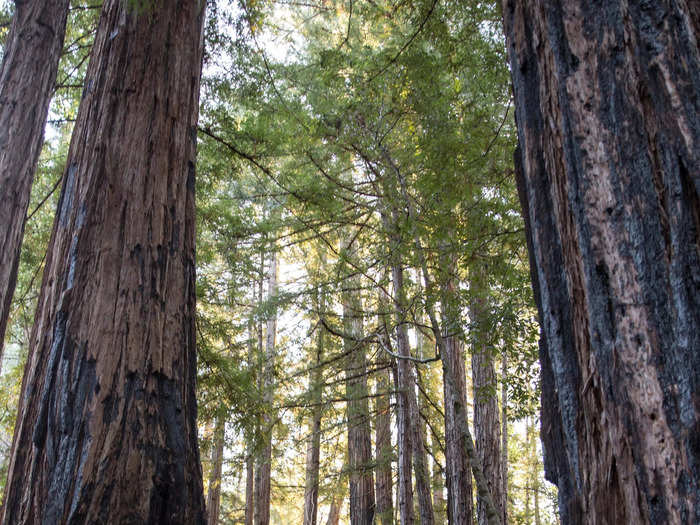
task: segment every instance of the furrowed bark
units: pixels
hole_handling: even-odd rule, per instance
[[[15,3],[15,12],[6,43],[0,73],[0,204],[0,304],[0,367],[2,363],[4,338],[12,299],[16,284],[20,253],[33,179],[43,142],[45,124],[57,74],[59,60],[64,41],[69,0],[28,0]]]
[[[497,384],[492,352],[489,347],[487,310],[485,294],[488,289],[484,268],[477,268],[469,286],[473,296],[470,307],[471,320],[472,370],[474,397],[474,413],[475,447],[486,478],[490,493],[499,516],[502,520],[504,507],[502,475],[501,440],[498,401],[496,396]],[[477,524],[482,525],[487,523],[485,506],[481,500],[477,498]]]
[[[442,291],[442,307],[444,318],[443,323],[445,327],[443,333],[444,349],[441,356],[444,368],[452,379],[452,381],[443,380],[443,389],[445,412],[445,468],[448,493],[447,506],[448,524],[453,525],[473,525],[473,494],[471,467],[468,456],[464,452],[466,437],[462,431],[458,414],[462,411],[460,407],[465,405],[467,397],[465,359],[462,342],[459,337],[461,330],[460,318],[455,306],[456,284],[454,278],[447,278]]]
[[[156,2],[148,14],[135,15],[121,0],[107,0],[103,8],[69,152],[59,206],[53,228],[29,350],[11,456],[3,516],[4,524],[67,523],[146,523],[205,524],[202,478],[197,441],[195,385],[196,359],[195,335],[194,184],[198,95],[202,53],[203,6],[194,1]]]
[[[700,254],[700,98],[699,12],[696,3],[671,0],[659,2],[527,2],[504,0],[503,14],[514,87],[519,141],[519,187],[527,225],[535,291],[542,330],[540,348],[542,371],[542,434],[547,478],[558,485],[560,511],[563,523],[700,523],[700,422],[698,401],[700,377]]]
[[[263,418],[262,427],[266,437],[264,446],[257,459],[255,478],[255,498],[254,521],[255,525],[269,525],[270,521],[272,435],[272,428],[273,419],[270,413],[266,412]],[[266,323],[265,338],[265,349],[264,362],[262,363],[261,386],[266,407],[272,405],[274,372],[276,348],[277,314],[272,312]],[[269,264],[267,277],[268,295],[268,300],[276,300],[278,283],[278,268],[277,255],[273,247],[269,256]]]
[[[342,293],[343,318],[344,332],[350,336],[344,340],[344,348],[347,355],[345,365],[346,383],[348,438],[348,466],[350,473],[350,519],[352,525],[371,525],[374,519],[375,505],[374,483],[372,469],[371,441],[366,364],[365,346],[361,341],[363,337],[362,305],[358,290],[361,284],[355,276],[345,279],[345,288]],[[351,253],[352,247],[343,245],[343,250]]]
[[[207,525],[217,525],[219,521],[223,457],[225,437],[225,432],[224,423],[222,418],[217,418],[214,434],[214,442],[211,453],[211,472],[209,477],[206,507],[207,515]]]

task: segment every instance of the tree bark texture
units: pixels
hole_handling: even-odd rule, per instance
[[[362,305],[358,290],[361,284],[357,278],[345,279],[345,288],[342,293],[344,333],[349,336],[344,340],[347,407],[348,443],[348,466],[350,473],[350,520],[352,525],[372,525],[375,511],[375,501],[372,458],[371,433],[369,414],[365,345],[362,341],[363,335]]]
[[[257,459],[255,478],[255,498],[254,521],[255,525],[269,525],[270,521],[272,434],[273,417],[267,412],[263,415],[262,427],[265,437],[265,444]],[[277,315],[274,311],[266,321],[265,338],[265,353],[262,365],[261,384],[265,406],[271,406],[273,399],[273,387],[276,347]],[[269,256],[269,264],[267,278],[268,289],[267,294],[268,300],[276,300],[278,285],[278,268],[277,255],[273,248]]]
[[[392,472],[393,450],[391,442],[391,416],[389,398],[389,394],[391,382],[389,371],[385,369],[377,372],[375,407],[376,416],[375,445],[375,459],[376,463],[375,476],[376,498],[376,516],[378,525],[393,525],[393,481]]]
[[[700,425],[698,400],[700,377],[700,258],[698,252],[700,225],[700,66],[700,12],[695,1],[532,2],[504,0],[503,12],[515,95],[520,150],[516,162],[531,255],[533,284],[540,314],[542,382],[542,434],[547,478],[558,485],[562,523],[700,523]]]
[[[455,302],[456,286],[453,279],[449,279],[443,287],[442,298],[445,331],[443,338],[445,349],[442,355],[443,365],[454,381],[443,380],[443,389],[445,413],[445,461],[446,481],[448,493],[447,504],[448,524],[453,525],[473,525],[473,495],[471,467],[468,456],[464,453],[466,436],[463,432],[459,419],[460,408],[466,405],[467,397],[465,359],[462,342],[459,337],[460,323],[459,316],[454,307]]]
[[[0,366],[2,362],[3,344],[12,299],[15,288],[21,247],[33,179],[43,142],[45,124],[57,74],[59,60],[63,45],[69,4],[69,0],[31,0],[15,3],[15,13],[5,47],[0,73],[0,204],[0,298]]]
[[[202,478],[197,441],[195,385],[196,359],[194,316],[195,301],[194,200],[196,129],[202,50],[203,5],[196,1],[156,2],[151,13],[136,15],[120,0],[108,0],[104,5],[86,78],[86,85],[69,151],[60,200],[50,242],[25,372],[12,450],[3,518],[4,524],[107,523],[205,524]]]
[[[211,470],[208,482],[208,486],[206,506],[207,516],[207,525],[217,525],[219,521],[223,457],[225,438],[225,429],[223,419],[217,418],[214,431],[214,441],[211,453]]]
[[[479,268],[470,286],[473,295],[470,308],[471,319],[472,369],[472,380],[474,395],[474,427],[476,452],[483,469],[492,499],[501,520],[504,508],[501,447],[501,434],[497,393],[497,381],[489,339],[487,302],[485,295],[488,289],[486,282],[487,277],[483,268]],[[487,524],[486,510],[482,500],[477,498],[477,524],[482,525]]]

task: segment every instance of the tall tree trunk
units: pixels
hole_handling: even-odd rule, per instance
[[[262,428],[265,438],[265,444],[258,458],[255,475],[255,516],[254,521],[255,525],[269,525],[270,519],[271,462],[272,446],[272,429],[273,417],[269,411],[263,415]],[[265,334],[265,353],[262,365],[261,385],[265,407],[270,407],[273,399],[273,386],[276,346],[277,314],[273,311],[267,320]],[[278,268],[277,255],[273,247],[270,253],[267,279],[268,293],[268,300],[276,301],[278,282]]]
[[[20,251],[33,179],[43,142],[45,124],[57,74],[59,60],[64,40],[69,0],[28,0],[15,3],[15,13],[5,47],[0,73],[0,204],[0,304],[0,367],[2,363],[3,343],[12,299],[16,283]]]
[[[413,202],[408,192],[406,182],[400,171],[386,150],[382,149],[385,160],[396,176],[395,180],[399,187],[403,204],[406,208],[409,220],[408,224],[412,234],[415,253],[419,261],[425,285],[425,310],[428,315],[432,332],[441,355],[446,355],[448,352],[440,325],[434,308],[435,296],[434,286],[428,268],[428,264],[416,226],[417,217],[413,206]],[[468,425],[466,405],[466,399],[454,398],[454,405],[456,414],[455,418],[462,438],[460,441],[463,447],[463,454],[469,458],[476,486],[478,496],[483,502],[486,509],[487,521],[490,525],[497,525],[500,518],[492,499],[480,462],[476,456],[472,437]],[[443,361],[443,377],[445,382],[450,384],[452,389],[456,389],[458,379]]]
[[[414,373],[406,322],[406,304],[403,269],[399,262],[392,267],[392,279],[398,307],[396,328],[398,352],[397,367],[397,387],[399,432],[399,482],[402,488],[400,492],[400,505],[402,524],[413,524],[412,491],[408,494],[404,493],[411,487],[411,469],[415,466],[416,487],[421,525],[434,525],[434,519],[427,461],[424,445],[424,436],[422,435],[415,389],[416,382]],[[408,456],[407,460],[403,455]]]
[[[514,88],[520,147],[516,162],[531,255],[532,274],[542,330],[540,351],[542,370],[542,430],[547,478],[558,485],[562,522],[571,524],[646,523],[700,523],[700,422],[697,401],[700,383],[700,256],[698,252],[700,225],[700,56],[700,12],[695,1],[627,2],[612,0],[602,5],[578,0],[567,2],[530,2],[505,0],[503,9]]]
[[[391,443],[391,415],[389,399],[389,394],[391,382],[389,371],[385,369],[377,372],[375,405],[376,419],[375,450],[376,466],[375,472],[376,492],[376,513],[378,525],[393,525],[393,497],[392,493],[393,485],[392,465],[393,457],[393,449]]]
[[[195,345],[194,176],[199,79],[201,69],[203,8],[199,2],[159,2],[151,12],[137,15],[122,0],[108,0],[104,5],[86,78],[86,85],[70,147],[59,206],[52,233],[22,387],[3,513],[4,524],[55,523],[205,523],[202,477],[197,440],[195,385],[196,360]]]
[[[245,458],[246,469],[245,502],[244,521],[244,525],[253,525],[254,513],[254,507],[255,459],[255,449],[254,436],[248,435],[246,439],[246,460]],[[257,341],[257,347],[259,352],[262,346],[262,337],[258,332],[255,321],[251,318],[248,324],[248,364],[249,370],[256,371],[256,336],[260,335]],[[257,305],[263,292],[259,288],[261,285],[262,281],[254,282],[252,304]]]
[[[504,506],[502,474],[501,439],[497,393],[497,381],[489,337],[488,315],[486,299],[488,292],[487,276],[483,267],[478,267],[471,280],[470,289],[472,296],[470,308],[470,337],[472,345],[472,379],[474,395],[474,414],[475,446],[489,489],[490,494],[500,518],[502,519]],[[487,523],[486,509],[482,500],[477,497],[477,523],[483,525]]]
[[[217,417],[214,433],[214,441],[211,453],[211,470],[208,482],[208,487],[206,507],[207,515],[207,525],[217,525],[219,521],[223,457],[225,437],[225,427],[223,419]]]
[[[254,496],[255,469],[254,467],[255,463],[254,448],[251,442],[249,441],[246,447],[246,477],[245,500],[244,523],[246,525],[253,525],[255,501]]]
[[[311,393],[312,415],[310,434],[307,440],[307,447],[305,481],[304,516],[303,521],[304,525],[316,525],[318,512],[320,453],[321,423],[323,409],[322,405],[323,381],[321,370],[324,352],[324,327],[320,322],[317,327],[317,342],[314,363],[309,375]],[[323,291],[319,291],[316,307],[320,317],[324,315],[325,305]]]
[[[346,386],[348,437],[348,467],[350,471],[350,519],[352,525],[371,525],[374,519],[375,499],[372,469],[371,440],[366,365],[365,345],[362,341],[363,335],[362,305],[358,290],[361,284],[356,277],[346,278],[342,295],[344,333],[348,336],[344,339]],[[351,247],[344,246],[344,250],[351,250]]]
[[[454,277],[447,277],[442,291],[443,331],[444,350],[442,354],[443,367],[454,380],[443,380],[445,416],[445,466],[448,495],[447,502],[448,524],[453,525],[473,525],[473,493],[471,467],[469,458],[464,452],[466,436],[463,432],[458,415],[461,407],[465,407],[467,398],[465,359],[462,342],[459,336],[461,329],[460,317],[456,305],[456,284]]]
[[[502,484],[502,494],[503,508],[502,521],[503,525],[507,525],[508,521],[508,414],[507,405],[508,401],[507,382],[507,353],[504,349],[502,356],[501,365],[501,425],[502,429],[501,434],[501,462]]]

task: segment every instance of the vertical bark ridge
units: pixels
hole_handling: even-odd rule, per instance
[[[205,523],[202,478],[197,441],[195,383],[194,169],[202,45],[203,7],[195,1],[159,2],[148,16],[133,14],[122,0],[108,0],[104,5],[86,78],[86,85],[69,151],[59,207],[51,238],[24,377],[10,464],[3,520],[5,524],[54,523],[161,523],[186,524]]]
[[[59,61],[64,41],[69,0],[30,0],[15,3],[15,12],[5,47],[0,72],[0,204],[0,304],[0,367],[2,363],[4,338],[12,299],[16,284],[20,252],[34,175],[43,143],[46,120],[57,74]]]
[[[559,485],[561,520],[571,523],[692,523],[700,521],[700,457],[697,394],[700,381],[700,332],[698,231],[700,143],[700,54],[698,50],[697,9],[682,1],[638,2],[613,1],[600,6],[581,1],[528,3],[505,0],[503,12],[515,92],[521,163],[520,188],[528,230],[542,333],[541,347],[543,400],[542,428],[548,477]]]

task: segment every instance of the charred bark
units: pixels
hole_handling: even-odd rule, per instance
[[[2,362],[3,344],[12,299],[15,288],[21,247],[33,179],[43,142],[45,124],[57,74],[59,60],[63,45],[69,4],[69,0],[29,0],[22,2],[16,2],[15,13],[5,47],[0,73],[0,204],[0,304],[0,366]]]
[[[159,2],[148,15],[135,15],[122,0],[108,0],[104,5],[86,78],[86,86],[70,146],[61,195],[49,248],[24,377],[10,464],[3,520],[8,525],[43,523],[205,523],[201,470],[197,441],[195,385],[196,359],[195,346],[194,169],[202,45],[203,7],[195,1]]]
[[[692,2],[523,2],[505,0],[503,10],[515,96],[520,150],[516,159],[531,257],[532,274],[542,330],[540,348],[542,371],[542,434],[547,478],[559,486],[559,505],[563,523],[700,523],[700,422],[697,397],[700,380],[700,258],[698,251],[700,224],[700,68],[698,7]]]

